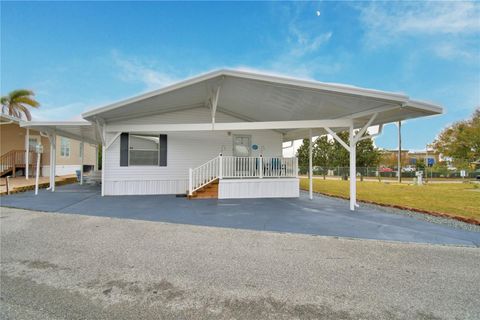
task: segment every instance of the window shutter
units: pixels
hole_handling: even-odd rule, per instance
[[[159,166],[167,166],[167,135],[161,134],[159,137],[160,146],[159,155]]]
[[[121,133],[120,138],[120,166],[128,166],[128,162],[129,144],[129,134],[127,133]]]

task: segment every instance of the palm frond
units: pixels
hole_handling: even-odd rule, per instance
[[[17,90],[11,91],[9,94],[10,100],[13,100],[17,98],[28,96],[33,96],[35,95],[33,91],[25,89],[19,89]]]
[[[29,97],[25,96],[23,97],[19,97],[15,99],[15,102],[21,104],[25,104],[31,107],[38,108],[40,104],[39,102]]]
[[[19,89],[10,92],[7,96],[2,96],[1,99],[2,109],[3,111],[7,110],[8,114],[21,119],[23,115],[29,122],[31,119],[31,114],[28,107],[38,108],[41,104],[33,98],[35,94],[33,91],[25,89]]]

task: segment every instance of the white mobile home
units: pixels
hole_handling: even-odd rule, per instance
[[[342,85],[316,82],[231,70],[220,70],[181,82],[177,84],[87,112],[82,115],[86,121],[77,125],[70,123],[25,123],[24,125],[52,133],[66,132],[77,137],[102,144],[102,195],[163,194],[188,194],[193,195],[211,184],[218,184],[218,198],[285,197],[298,197],[299,191],[297,159],[282,157],[282,142],[326,134],[330,134],[350,152],[351,176],[355,176],[355,146],[370,126],[379,126],[381,132],[382,124],[442,113],[442,108],[432,104],[415,101],[404,95]],[[351,210],[355,207],[356,181],[351,178]],[[349,141],[341,141],[335,132],[349,129],[350,135]]]

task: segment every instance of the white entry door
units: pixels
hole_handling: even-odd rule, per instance
[[[249,157],[251,153],[251,148],[250,150],[251,142],[251,136],[249,135],[234,135],[233,138],[233,155],[237,157]]]

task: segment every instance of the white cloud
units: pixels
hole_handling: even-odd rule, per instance
[[[85,103],[77,102],[57,107],[53,107],[48,104],[42,104],[41,108],[35,109],[30,109],[32,116],[32,120],[37,121],[65,120],[83,120],[79,114],[79,110],[83,110],[85,107]]]
[[[327,53],[325,49],[327,45],[334,36],[333,32],[326,28],[322,20],[328,13],[322,11],[321,16],[313,14],[317,12],[318,8],[314,8],[318,4],[299,2],[283,4],[276,3],[271,7],[275,16],[284,27],[284,41],[274,49],[271,50],[276,53],[271,60],[263,64],[261,68],[263,72],[278,74],[287,74],[291,76],[309,79],[315,78],[322,74],[329,74],[336,73],[342,68],[342,64],[338,62],[339,60]]]
[[[140,82],[144,84],[147,90],[158,89],[173,83],[177,81],[177,78],[173,76],[168,72],[160,71],[155,62],[146,62],[136,58],[126,57],[122,55],[117,51],[112,51],[112,58],[116,66],[119,67],[119,76],[121,80],[128,82]]]
[[[373,2],[368,5],[357,6],[361,14],[360,19],[366,30],[366,35],[370,45],[373,46],[394,42],[398,37],[407,35],[411,36],[428,35],[468,35],[480,32],[480,4],[471,2],[435,2],[398,2],[393,5]]]

